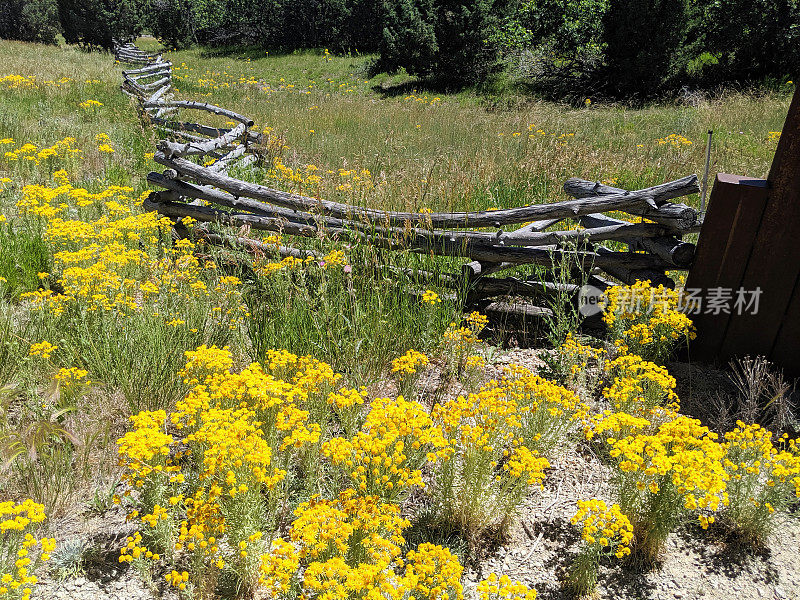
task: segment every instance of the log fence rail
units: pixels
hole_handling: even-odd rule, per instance
[[[148,182],[161,189],[149,195],[143,207],[173,219],[181,235],[192,235],[210,244],[261,252],[266,248],[259,240],[212,231],[212,225],[220,224],[310,238],[326,237],[383,248],[470,259],[458,275],[438,277],[439,284],[466,292],[471,300],[507,295],[532,297],[565,292],[564,286],[540,281],[489,277],[493,273],[526,264],[549,265],[566,260],[576,268],[576,283],[589,280],[600,287],[610,284],[603,274],[627,284],[641,278],[673,287],[668,271],[689,270],[696,246],[681,238],[700,229],[700,212],[675,200],[700,191],[696,174],[645,189],[629,191],[581,179],[569,179],[563,189],[572,199],[490,211],[418,213],[379,210],[295,194],[234,178],[228,172],[259,162],[263,138],[250,118],[212,104],[176,99],[172,82],[172,64],[159,53],[146,53],[130,43],[115,46],[116,60],[134,67],[123,71],[121,90],[136,100],[141,116],[170,137],[158,142],[153,159],[166,169],[148,174]],[[236,124],[232,127],[220,128],[185,119],[185,114],[192,111],[223,117]],[[311,251],[281,246],[282,256],[314,255]],[[190,233],[179,224],[186,216],[201,222]],[[613,250],[599,243],[612,242],[627,247],[627,251]],[[578,227],[549,230],[567,220]],[[522,315],[535,313],[528,304],[520,309]],[[631,214],[632,220],[619,219],[619,213]],[[566,290],[577,294],[578,284]]]

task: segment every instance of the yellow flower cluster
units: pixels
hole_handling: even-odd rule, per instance
[[[631,553],[630,546],[633,539],[633,529],[629,520],[621,511],[619,505],[615,504],[610,507],[602,500],[592,499],[577,501],[578,511],[571,521],[573,525],[582,524],[582,538],[589,545],[597,545],[602,552],[612,553],[619,559]]]
[[[10,74],[0,77],[0,88],[11,89],[22,89],[36,86],[36,76],[31,76],[29,77],[16,74]]]
[[[93,312],[107,312],[119,316],[145,312],[163,314],[166,322],[185,321],[183,307],[187,304],[207,303],[214,327],[229,329],[237,327],[248,313],[241,297],[240,282],[236,277],[220,277],[214,286],[207,285],[208,275],[194,254],[194,244],[187,240],[179,240],[165,258],[162,241],[167,236],[172,222],[152,212],[137,213],[136,208],[142,198],[131,197],[132,187],[110,186],[96,193],[72,186],[65,171],[57,171],[53,177],[61,184],[54,188],[38,185],[26,185],[17,205],[21,213],[45,219],[46,225],[45,236],[53,248],[55,269],[60,275],[63,292],[55,293],[50,289],[42,289],[23,295],[36,308],[45,309],[57,316],[69,309]],[[63,218],[67,216],[92,214],[100,214],[97,218]]]
[[[499,577],[493,572],[478,584],[476,591],[477,591],[479,600],[536,600],[537,595],[537,591],[520,582],[511,580],[506,574]]]
[[[531,485],[541,485],[550,463],[536,451],[581,422],[584,407],[570,391],[535,376],[524,368],[516,367],[501,382],[491,381],[477,392],[451,399],[434,406],[431,416],[440,429],[446,444],[436,455],[442,459],[436,463],[434,487],[450,506],[447,510],[459,515],[460,520],[478,528],[489,526],[505,527]],[[544,431],[548,437],[545,442],[542,436]]]
[[[611,448],[610,454],[617,464],[616,487],[619,492],[623,510],[633,524],[637,546],[651,559],[657,555],[666,537],[684,513],[696,513],[703,528],[707,528],[714,520],[713,514],[728,503],[726,484],[729,477],[723,466],[724,447],[716,441],[717,437],[697,420],[682,416],[676,416],[658,427],[654,433],[630,435],[621,439],[611,437],[606,440]]]
[[[429,543],[423,543],[407,554],[407,562],[403,584],[415,597],[426,598],[430,600],[461,600],[463,596],[463,587],[460,581],[463,572],[463,568],[454,554],[447,548]]]
[[[92,382],[84,380],[88,376],[88,371],[74,367],[69,368],[62,368],[54,375],[54,379],[63,387],[68,388],[80,385],[87,385]]]
[[[170,415],[163,411],[143,412],[132,418],[134,428],[118,440],[120,456],[126,468],[125,479],[131,488],[125,495],[136,495],[141,509],[131,514],[147,527],[147,535],[134,536],[120,560],[129,561],[142,557],[157,561],[164,553],[186,552],[195,568],[190,579],[167,577],[175,586],[197,587],[225,567],[234,571],[244,582],[254,583],[263,552],[261,522],[247,517],[248,527],[239,526],[240,520],[264,500],[275,503],[282,493],[281,485],[294,458],[319,442],[322,428],[309,419],[310,413],[301,406],[328,406],[325,399],[339,378],[327,364],[283,351],[272,351],[267,366],[281,372],[288,380],[277,379],[255,362],[238,373],[233,370],[233,358],[227,348],[202,346],[187,354],[187,362],[180,375],[190,390]],[[168,427],[180,432],[177,438],[167,433]],[[151,540],[145,548],[142,537]]]
[[[291,589],[299,589],[300,596],[333,599],[343,598],[399,600],[410,597],[429,600],[463,600],[463,588],[460,582],[463,570],[457,558],[446,548],[425,542],[402,557],[400,548],[404,541],[401,532],[411,524],[400,517],[398,507],[392,504],[383,504],[374,496],[361,496],[348,489],[331,502],[316,497],[298,507],[289,534],[290,542],[279,539],[273,542],[271,549],[261,557],[259,581],[269,598],[280,597]]]
[[[400,376],[415,375],[419,369],[428,365],[430,361],[426,355],[415,350],[411,349],[400,357],[392,360],[391,372]]]
[[[666,136],[657,140],[657,145],[669,145],[673,147],[679,148],[685,146],[690,146],[693,142],[682,135],[673,133]]]
[[[521,478],[527,474],[527,484],[542,487],[542,483],[545,477],[544,471],[551,466],[546,458],[539,456],[524,446],[518,446],[512,450],[504,450],[504,456],[508,459],[503,465],[503,470],[507,472],[512,478]],[[497,480],[501,479],[498,475]]]
[[[652,427],[652,423],[649,419],[632,415],[625,412],[620,412],[604,411],[604,412],[593,416],[584,429],[584,433],[587,440],[591,440],[597,437],[602,440],[604,434],[611,432],[614,439],[620,439],[637,433],[650,431]]]
[[[380,398],[374,400],[361,430],[351,438],[336,437],[323,444],[322,453],[331,460],[332,464],[344,470],[349,476],[359,491],[393,501],[413,487],[423,487],[421,467],[425,462],[436,461],[435,453],[445,445],[438,429],[434,427],[431,418],[419,403],[406,401],[401,396],[396,399]]]
[[[570,332],[564,341],[558,349],[561,360],[565,362],[567,366],[569,376],[574,378],[581,373],[585,372],[591,362],[600,360],[604,356],[603,350],[579,343]]]
[[[662,362],[669,357],[675,344],[680,340],[694,339],[695,335],[691,320],[677,308],[681,306],[681,293],[663,286],[653,287],[649,281],[637,281],[633,286],[612,286],[605,292],[606,304],[603,319],[608,327],[614,342],[621,354],[629,353],[638,355],[647,360]]]
[[[778,519],[795,504],[800,496],[800,454],[796,440],[788,440],[787,433],[780,437],[777,444],[773,443],[773,434],[757,424],[746,424],[738,420],[736,428],[725,434],[723,446],[725,452],[724,467],[730,478],[727,485],[729,501],[725,516],[746,540],[762,544],[771,533]]]
[[[454,322],[450,324],[444,333],[443,340],[447,353],[448,359],[458,371],[463,371],[465,358],[471,353],[474,346],[478,341],[478,336],[485,327],[488,322],[488,318],[477,312],[473,312],[465,318],[466,326],[460,326]]]
[[[30,143],[26,143],[13,150],[6,151],[3,156],[7,161],[12,162],[14,161],[29,164],[38,165],[43,161],[50,159],[55,159],[64,160],[75,157],[82,157],[82,151],[74,146],[76,142],[75,138],[71,137],[66,137],[47,147],[39,148],[36,144]],[[9,138],[2,140],[2,145],[13,144],[14,140]]]
[[[49,359],[51,355],[58,347],[45,340],[45,341],[40,342],[32,344],[29,350],[29,356],[36,356],[40,357],[44,359]]]
[[[48,561],[55,548],[55,540],[51,538],[37,538],[33,534],[46,519],[44,506],[28,499],[18,504],[11,501],[0,502],[0,598],[4,600],[29,600],[33,588],[39,579],[35,574],[43,562]]]
[[[544,452],[548,452],[560,441],[578,429],[581,423],[586,419],[589,409],[573,391],[533,374],[530,370],[516,365],[512,365],[506,368],[501,387],[509,399],[514,401],[519,408],[522,425],[526,441]]]
[[[441,299],[437,293],[431,290],[426,290],[423,294],[421,300],[422,304],[434,305],[438,303],[441,303]]]
[[[484,358],[478,355],[471,355],[466,358],[465,364],[465,368],[468,370],[478,370],[486,368],[486,362]]]
[[[80,105],[77,105],[85,111],[89,111],[100,107],[104,104],[94,99],[88,99],[78,104]]]
[[[612,384],[603,391],[603,395],[612,405],[617,412],[625,412],[648,418],[653,408],[665,406],[677,411],[680,403],[675,392],[676,382],[666,369],[635,355],[630,354],[622,356],[607,364],[606,371],[614,377]]]

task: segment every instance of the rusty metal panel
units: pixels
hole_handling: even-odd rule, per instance
[[[800,91],[796,91],[792,102],[767,181],[734,176],[719,175],[715,184],[698,245],[696,259],[687,281],[687,288],[702,288],[706,294],[713,287],[759,294],[757,313],[701,314],[694,317],[699,336],[692,348],[692,355],[701,360],[722,360],[747,354],[767,356],[793,374],[800,374],[800,259]]]
[[[744,288],[750,290],[762,288],[758,315],[731,319],[723,350],[728,354],[750,354],[771,357],[781,353],[775,351],[780,329],[785,323],[796,283],[800,274],[800,246],[797,242],[800,228],[800,95],[796,93],[788,114],[768,180],[769,186],[767,202],[742,282]]]
[[[710,289],[723,288],[735,294],[741,287],[745,269],[760,222],[767,198],[767,180],[751,179],[736,175],[718,174],[709,202],[709,206],[700,236],[694,264],[686,283],[687,290],[700,289],[700,298],[706,298]],[[706,306],[700,305],[698,313],[691,316],[700,334],[690,350],[693,358],[712,361],[723,357],[721,353],[731,316],[729,312],[709,310]],[[731,310],[735,313],[737,307],[731,306]]]

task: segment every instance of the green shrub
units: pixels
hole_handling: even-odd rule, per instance
[[[674,69],[681,45],[685,42],[688,23],[688,0],[612,0],[603,20],[603,39],[606,45],[605,77],[611,93],[629,95],[651,95],[660,91]]]
[[[123,41],[135,38],[143,29],[144,0],[57,0],[59,16],[65,40],[71,44],[79,44],[88,48],[100,48],[108,50],[112,48],[114,39]]]
[[[0,38],[51,44],[55,44],[57,35],[60,29],[57,5],[55,0],[0,0]]]
[[[433,22],[433,2],[429,0],[384,0],[383,5],[384,24],[380,51],[382,68],[391,72],[403,66],[411,73],[424,73],[429,69],[438,50]]]
[[[692,3],[690,14],[690,42],[684,52],[685,74],[694,82],[707,85],[733,81],[758,81],[770,77],[781,79],[795,77],[800,71],[800,3],[796,0],[706,0]]]
[[[184,48],[189,46],[194,40],[195,17],[194,2],[190,0],[152,0],[145,18],[146,25],[153,35],[166,46],[170,48]]]
[[[391,70],[403,67],[411,74],[432,78],[438,83],[457,86],[482,82],[499,67],[501,39],[495,34],[499,24],[507,13],[505,3],[497,0],[473,0],[468,2],[461,0],[385,0],[384,5],[384,18],[383,41],[381,48],[381,63],[384,68]]]

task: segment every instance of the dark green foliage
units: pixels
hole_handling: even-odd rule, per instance
[[[603,20],[608,10],[610,0],[529,0],[520,6],[518,14],[520,20],[530,33],[531,38],[535,43],[544,44],[555,54],[560,55],[562,60],[572,64],[576,63],[582,54],[598,51],[603,32]]]
[[[502,37],[496,34],[499,25],[504,22],[507,14],[506,3],[501,0],[384,0],[384,17],[383,40],[381,47],[381,65],[389,71],[403,66],[409,73],[431,78],[440,83],[457,86],[481,82],[498,69]]]
[[[195,33],[196,26],[192,0],[151,0],[145,15],[145,24],[152,34],[168,48],[185,48],[195,41]]]
[[[499,67],[500,49],[491,39],[491,34],[498,26],[498,18],[504,14],[502,3],[495,0],[475,0],[468,2],[453,0],[444,0],[437,2],[436,19],[436,32],[439,49],[433,73],[434,77],[445,82],[464,83],[477,83],[484,80]]]
[[[225,52],[243,45],[280,52],[312,48],[343,52],[379,52],[375,67],[392,72],[401,68],[430,82],[450,88],[479,84],[482,93],[518,84],[553,99],[583,101],[587,97],[644,98],[668,95],[681,88],[787,81],[800,77],[800,0],[0,0],[0,37],[53,43],[60,28],[67,42],[110,49],[114,38],[125,41],[147,28],[168,47],[181,48],[197,43]],[[505,76],[492,76],[505,65]]]
[[[519,33],[514,37],[524,43],[509,44],[506,56],[513,72],[527,88],[559,100],[572,98],[582,102],[588,94],[587,89],[592,87],[592,80],[604,63],[603,22],[610,0],[526,0],[519,5],[515,13],[509,17],[510,27],[520,29],[527,34],[527,42]]]
[[[81,45],[88,48],[100,48],[110,50],[113,46],[113,40],[127,41],[136,37],[143,30],[144,11],[145,7],[144,0],[57,0],[59,16],[64,37],[68,43]]]
[[[43,43],[54,44],[60,27],[56,0],[0,0],[0,38]]]
[[[606,63],[605,72],[608,90],[617,95],[653,94],[660,91],[664,83],[676,69],[676,61],[686,37],[688,25],[688,0],[612,0],[603,20],[603,40],[606,45]]]
[[[382,41],[380,50],[381,65],[385,70],[392,71],[404,66],[410,73],[429,74],[438,51],[434,23],[433,0],[383,0],[383,22]]]
[[[800,72],[800,1],[792,0],[707,0],[702,2],[694,1],[691,10],[691,42],[687,47],[684,57],[686,74],[695,82],[715,84],[733,81],[743,82],[773,78],[779,79],[797,77]]]

